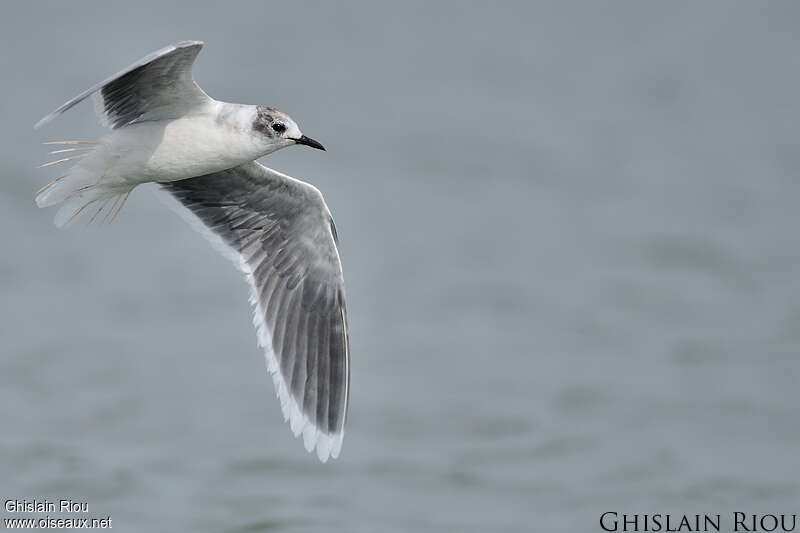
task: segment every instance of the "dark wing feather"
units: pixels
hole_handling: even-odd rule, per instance
[[[42,126],[94,93],[98,93],[98,112],[103,122],[114,129],[136,122],[147,120],[156,120],[179,117],[195,107],[211,100],[194,81],[192,74],[192,66],[203,44],[199,41],[184,41],[163,48],[148,55],[123,70],[76,96],[39,121],[34,128]]]
[[[349,386],[349,350],[343,277],[330,214],[319,191],[312,186],[252,162],[232,169],[194,178],[162,184],[165,189],[236,253],[251,284],[256,326],[285,416],[296,436],[303,432],[305,446],[310,451],[316,446],[319,459],[326,460],[329,454],[336,458],[340,450],[348,404]]]

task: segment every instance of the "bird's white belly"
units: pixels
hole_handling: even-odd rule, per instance
[[[166,121],[153,121],[130,125],[115,131],[106,142],[106,153],[107,175],[137,183],[174,181],[202,175],[234,167],[257,158],[264,154],[263,146],[250,130],[245,130],[219,123],[209,116],[195,116]]]

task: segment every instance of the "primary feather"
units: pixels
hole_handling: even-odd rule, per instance
[[[93,94],[98,92],[98,110],[103,123],[113,128],[118,128],[137,121],[180,117],[188,110],[211,100],[194,81],[191,69],[195,59],[203,45],[202,41],[183,41],[157,50],[103,81],[89,88],[63,104],[39,121],[34,127],[39,128]]]
[[[320,192],[310,185],[265,167],[255,161],[232,169],[200,177],[162,184],[162,188],[168,192],[186,208],[232,252],[251,286],[251,302],[254,308],[254,322],[284,414],[296,436],[303,434],[306,448],[310,451],[316,447],[319,458],[324,461],[330,456],[337,457],[341,448],[349,396],[349,347],[343,276],[338,252],[332,231],[332,219]]]

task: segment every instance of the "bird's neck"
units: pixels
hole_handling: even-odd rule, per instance
[[[252,129],[252,125],[257,117],[257,106],[255,105],[228,103],[215,101],[210,110],[217,124],[239,131],[248,132]]]

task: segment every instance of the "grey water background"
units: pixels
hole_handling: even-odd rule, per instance
[[[111,515],[115,531],[597,531],[600,512],[722,514],[725,528],[731,511],[787,513],[799,511],[800,200],[799,5],[789,2],[512,4],[400,3],[22,3],[0,7],[3,177],[0,186],[0,498],[86,500],[90,516]],[[136,191],[114,225],[58,231],[31,198],[58,170],[33,168],[47,157],[42,141],[103,135],[86,103],[39,132],[31,124],[72,95],[162,45],[184,39],[206,40],[194,73],[202,88],[220,100],[272,105],[291,114],[328,152],[292,148],[265,158],[264,163],[320,187],[338,224],[351,319],[352,402],[342,457],[322,466],[284,425],[250,322],[246,286],[232,266],[146,189]]]

